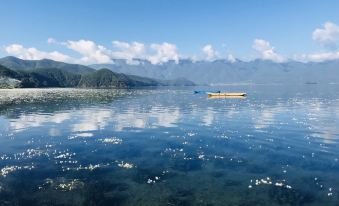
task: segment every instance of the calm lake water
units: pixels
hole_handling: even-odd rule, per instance
[[[290,86],[268,85],[256,86],[234,86],[202,88],[172,88],[129,90],[51,89],[0,90],[0,205],[110,205],[151,206],[156,205],[179,206],[260,205],[339,205],[339,85],[296,85]],[[194,89],[248,92],[248,97],[244,99],[209,99],[203,94],[193,94]]]

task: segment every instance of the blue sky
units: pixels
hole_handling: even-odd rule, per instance
[[[339,56],[336,45],[339,38],[339,1],[329,0],[316,1],[308,0],[208,0],[128,0],[114,1],[64,0],[52,1],[34,0],[26,1],[22,0],[0,1],[0,18],[1,30],[0,34],[1,56],[13,55],[28,59],[34,59],[45,57],[79,63],[104,63],[106,58],[101,58],[101,54],[111,57],[119,57],[128,59],[137,58],[147,58],[157,63],[179,58],[207,59],[226,58],[234,57],[246,60],[257,58],[271,59],[275,61],[284,61],[291,59],[313,60],[311,55],[317,55],[314,59],[333,59]],[[316,29],[320,29],[319,35],[315,37],[314,33]],[[326,29],[325,23],[330,23]],[[136,46],[133,42],[141,43]]]

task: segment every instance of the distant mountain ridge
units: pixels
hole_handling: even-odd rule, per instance
[[[182,59],[176,64],[173,60],[159,65],[155,65],[146,60],[136,60],[137,64],[127,64],[126,60],[116,59],[113,64],[102,64],[90,65],[91,67],[96,69],[104,67],[116,72],[121,72],[132,75],[140,75],[151,78],[162,79],[171,79],[184,78],[199,84],[222,84],[245,83],[256,83],[260,84],[275,83],[280,83],[284,84],[289,83],[301,83],[303,84],[308,82],[325,83],[335,82],[339,84],[339,60],[321,62],[311,62],[305,63],[294,61],[290,61],[282,63],[278,63],[266,60],[259,60],[259,59],[247,62],[238,60],[234,62],[230,62],[226,60],[204,61],[194,61],[187,59]]]

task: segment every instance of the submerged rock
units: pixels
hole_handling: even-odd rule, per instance
[[[92,183],[87,189],[85,202],[84,206],[85,205],[103,205],[118,206],[123,204],[129,197],[129,193],[127,192],[129,187],[127,184],[123,183],[117,183],[106,181],[100,181]]]
[[[304,192],[294,189],[290,189],[283,187],[271,187],[269,191],[269,197],[275,202],[282,205],[307,205],[314,201],[314,198],[312,194]]]
[[[195,205],[195,198],[194,193],[190,190],[180,190],[176,192],[175,193],[170,195],[167,200],[167,205],[184,206],[191,206]]]
[[[246,169],[248,172],[256,174],[263,174],[267,172],[267,168],[262,166],[256,165],[248,165],[248,167]]]
[[[174,170],[176,170],[184,172],[193,171],[202,169],[202,163],[203,161],[199,159],[186,159],[188,160],[182,159],[177,159],[174,164],[173,167]]]

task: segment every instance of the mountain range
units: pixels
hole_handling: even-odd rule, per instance
[[[127,87],[150,86],[184,86],[198,84],[267,84],[278,83],[282,84],[335,83],[339,83],[339,60],[335,60],[322,62],[309,62],[305,63],[296,61],[290,61],[281,63],[277,63],[272,61],[259,59],[247,62],[239,60],[232,62],[226,60],[204,61],[194,61],[187,59],[181,59],[178,63],[171,61],[161,64],[153,64],[147,60],[137,59],[133,60],[133,64],[129,64],[128,61],[121,59],[113,59],[113,64],[98,64],[86,66],[77,64],[70,64],[47,59],[37,60],[24,60],[14,57],[9,56],[0,59],[0,64],[11,71],[3,70],[2,73],[12,78],[11,84],[16,84],[20,81],[20,87],[49,87],[53,86],[62,87]]]
[[[40,60],[24,60],[14,57],[6,57],[1,59],[0,60],[0,88],[30,88],[53,87],[74,87],[97,88],[127,88],[134,87],[157,86],[191,86],[195,85],[193,82],[180,78],[172,80],[161,80],[133,75],[128,75],[111,71],[111,70],[103,68],[97,70],[86,66],[75,64],[70,64],[46,59]]]
[[[320,62],[310,62],[306,63],[295,61],[290,61],[282,63],[278,63],[271,61],[258,59],[246,62],[239,60],[232,62],[226,60],[204,61],[194,61],[187,59],[181,59],[178,63],[171,61],[158,65],[151,64],[149,61],[137,59],[135,64],[129,64],[124,60],[115,59],[113,64],[102,64],[90,65],[90,67],[98,69],[104,67],[116,72],[122,72],[126,74],[139,75],[151,78],[162,79],[168,79],[185,78],[198,84],[236,84],[243,83],[266,84],[276,83],[287,84],[322,83],[339,83],[339,60]]]

